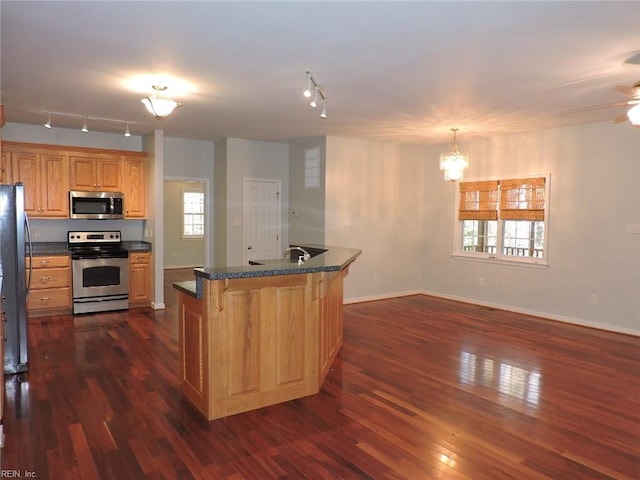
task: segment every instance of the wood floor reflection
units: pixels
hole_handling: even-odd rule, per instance
[[[211,422],[204,421],[179,395],[175,304],[167,297],[167,310],[140,309],[123,312],[44,318],[30,322],[30,373],[5,378],[7,393],[4,426],[6,441],[2,453],[2,472],[31,472],[40,479],[462,479],[474,480],[525,479],[640,479],[640,339],[422,295],[345,306],[345,344],[320,394]]]

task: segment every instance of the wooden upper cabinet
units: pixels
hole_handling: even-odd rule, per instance
[[[23,150],[19,152],[11,152],[12,168],[11,175],[13,183],[20,182],[24,184],[25,198],[25,211],[34,217],[57,218],[68,218],[69,211],[68,206],[68,163],[66,155],[54,153],[43,153],[36,151]]]
[[[146,163],[144,159],[132,157],[125,157],[123,162],[124,168],[124,178],[123,183],[125,218],[145,218],[146,214],[146,177],[145,173],[146,167]]]
[[[105,191],[120,192],[123,190],[122,185],[122,164],[120,156],[107,158],[85,156],[71,155],[69,160],[70,164],[70,189],[84,191]]]
[[[13,142],[1,142],[2,152],[0,167],[0,183],[11,183],[22,182],[25,187],[25,209],[32,217],[51,218],[69,218],[69,190],[124,192],[125,218],[146,218],[146,153],[124,151]]]
[[[7,152],[3,151],[1,154],[0,163],[0,184],[7,184],[12,182],[11,175],[11,155]]]

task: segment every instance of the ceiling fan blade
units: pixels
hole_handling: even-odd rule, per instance
[[[616,124],[623,123],[628,121],[627,115],[626,114],[622,114],[614,118],[613,123]]]
[[[627,58],[624,62],[625,64],[636,65],[640,65],[640,51],[633,54]]]
[[[628,102],[624,101],[622,102],[612,103],[606,104],[596,105],[578,108],[573,109],[562,112],[562,115],[567,115],[576,114],[593,111],[611,108],[628,105]]]
[[[615,87],[615,91],[619,92],[627,96],[631,96],[632,94],[632,87],[630,86],[620,85]]]

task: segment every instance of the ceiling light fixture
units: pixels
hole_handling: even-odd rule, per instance
[[[83,125],[81,130],[84,134],[88,132],[87,122],[90,121],[102,123],[116,123],[125,125],[124,137],[130,137],[131,135],[129,125],[135,123],[129,121],[98,117],[89,115],[85,115],[66,113],[61,112],[43,111],[47,116],[47,122],[43,126],[48,129],[52,129],[52,122],[51,120],[53,116],[67,117],[83,119]]]
[[[170,115],[176,108],[182,105],[169,97],[166,92],[167,87],[154,85],[152,95],[145,97],[141,101],[149,112],[157,118],[161,119]]]
[[[318,107],[317,106],[318,96],[318,88],[316,85],[315,90],[315,94],[314,99],[310,102],[310,106],[314,108]]]
[[[453,134],[453,150],[447,153],[440,154],[440,170],[444,170],[444,177],[445,181],[453,181],[462,180],[464,171],[469,165],[468,156],[466,153],[459,152],[456,143],[456,133],[459,128],[452,128]]]
[[[322,99],[323,103],[323,110],[320,116],[322,118],[327,118],[326,107],[327,99],[323,87],[320,86],[314,78],[310,71],[306,70],[307,82],[307,87],[303,94],[305,97],[310,98],[312,94],[312,87],[315,93],[313,100],[310,102],[310,106],[315,108],[318,104],[318,98]]]
[[[311,73],[308,71],[306,71],[307,81],[307,86],[303,93],[304,97],[308,98],[311,97]]]
[[[628,110],[627,115],[628,118],[631,124],[635,126],[640,126],[640,103],[639,103],[634,106]]]

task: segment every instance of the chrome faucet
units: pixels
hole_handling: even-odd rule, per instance
[[[300,265],[305,261],[309,260],[312,256],[306,250],[301,247],[297,246],[293,246],[283,250],[283,257],[285,257],[286,258],[289,253],[295,250],[297,250],[303,253],[303,255],[299,256],[298,257],[298,265]]]

